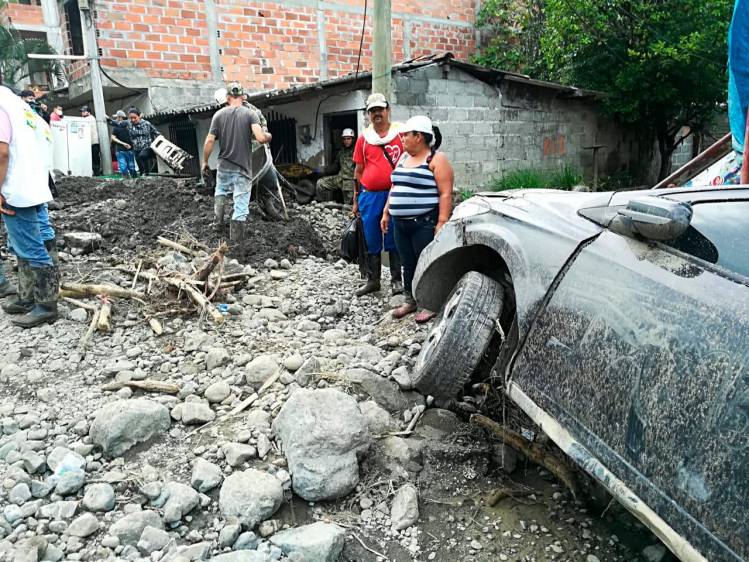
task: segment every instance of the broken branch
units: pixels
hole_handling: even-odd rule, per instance
[[[122,288],[118,286],[109,284],[89,284],[65,283],[61,285],[60,297],[72,297],[79,296],[94,297],[100,295],[104,295],[119,298],[131,298],[142,299],[144,295],[137,291]]]
[[[181,387],[175,383],[171,383],[146,379],[147,380],[138,381],[134,380],[113,382],[103,386],[101,390],[108,391],[116,391],[121,389],[127,387],[148,392],[153,392],[171,394],[176,394],[180,391]]]
[[[159,236],[157,239],[158,243],[163,246],[179,251],[179,252],[194,256],[199,256],[200,252],[191,249],[183,245],[178,243]]]
[[[102,304],[99,314],[96,327],[98,331],[106,332],[110,331],[111,327],[111,319],[112,307],[110,302],[106,301]]]
[[[89,341],[93,334],[97,326],[101,310],[101,306],[99,306],[94,313],[92,319],[86,332],[80,341],[79,345],[82,349],[86,349],[88,345]]]
[[[199,281],[206,281],[215,268],[222,262],[225,255],[228,251],[228,246],[226,243],[222,243],[213,253],[202,269],[197,272],[193,277]]]

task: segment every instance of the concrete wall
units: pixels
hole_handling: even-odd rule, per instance
[[[592,151],[582,148],[596,144],[607,145],[599,153],[600,174],[608,174],[628,168],[636,153],[634,134],[602,114],[594,101],[587,99],[563,99],[552,89],[506,82],[497,87],[488,85],[460,70],[452,68],[447,75],[435,65],[397,76],[395,117],[404,118],[418,114],[428,115],[440,128],[444,136],[443,149],[454,165],[456,176],[456,190],[486,187],[492,178],[512,170],[527,168],[554,170],[569,165],[583,172],[587,179],[592,177]]]

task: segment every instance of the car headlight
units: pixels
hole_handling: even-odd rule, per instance
[[[474,197],[462,203],[461,203],[454,209],[450,219],[451,221],[464,219],[470,217],[491,212],[491,205],[482,197]]]

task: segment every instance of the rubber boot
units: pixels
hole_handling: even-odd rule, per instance
[[[2,283],[0,283],[0,299],[17,294],[16,288],[7,280],[2,272],[2,269],[0,269],[0,278],[2,279]],[[0,262],[0,268],[2,268],[2,264]]]
[[[246,221],[238,221],[232,220],[230,223],[230,239],[232,252],[237,259],[244,260],[245,256]]]
[[[370,253],[367,257],[368,267],[368,279],[366,283],[356,291],[356,296],[362,296],[379,291],[381,286],[380,282],[381,276],[381,254],[371,255]]]
[[[392,295],[398,295],[403,293],[404,288],[402,278],[402,266],[399,254],[396,252],[389,252],[389,267],[391,275],[391,285]]]
[[[40,268],[31,268],[33,275],[33,291],[34,305],[30,312],[11,320],[12,323],[23,328],[30,328],[46,323],[54,323],[58,318],[58,313],[57,302],[59,291],[59,269],[55,266],[47,266]]]
[[[222,195],[214,196],[214,213],[215,221],[214,225],[217,230],[221,230],[224,226],[225,220],[226,196]]]
[[[34,307],[34,279],[32,269],[28,261],[18,258],[18,284],[17,297],[13,300],[7,303],[2,304],[2,309],[8,314],[13,315],[26,314]]]
[[[55,267],[59,267],[59,256],[55,238],[50,240],[45,240],[44,244],[49,256],[52,260]]]

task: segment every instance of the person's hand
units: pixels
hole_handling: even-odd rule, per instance
[[[130,150],[132,148],[130,144],[125,143],[124,145],[123,145],[126,150]]]
[[[435,235],[436,236],[440,231],[446,223],[446,221],[439,221],[436,226],[434,231]]]
[[[383,234],[387,234],[389,227],[389,216],[384,214],[380,222],[381,232],[382,230]]]
[[[209,169],[209,165],[208,162],[203,162],[201,169],[203,171],[205,171]]]
[[[45,112],[46,112],[48,108],[46,104],[42,103],[40,105],[41,110]]]
[[[15,211],[6,208],[5,205],[6,202],[4,197],[0,194],[0,214],[8,215],[9,216],[13,216],[16,214]]]

